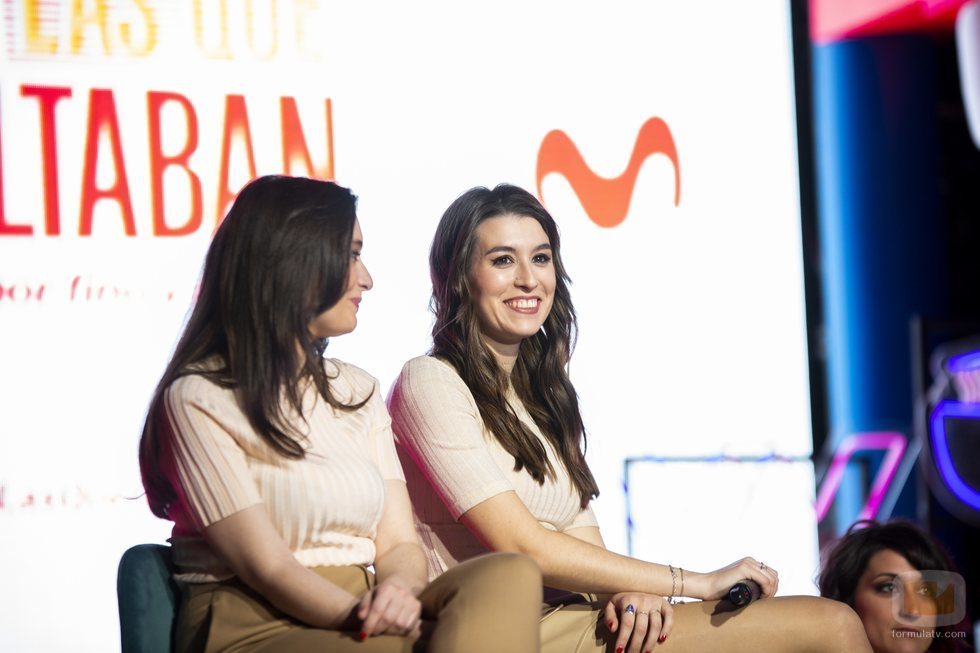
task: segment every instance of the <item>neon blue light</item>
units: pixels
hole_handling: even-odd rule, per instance
[[[980,350],[974,350],[949,358],[947,362],[947,369],[951,372],[957,373],[980,369]]]
[[[980,492],[968,485],[960,476],[956,470],[952,460],[947,441],[945,430],[945,417],[966,417],[980,419],[980,404],[949,401],[941,401],[933,410],[930,420],[930,437],[934,454],[942,479],[946,485],[959,500],[975,509],[980,511]]]

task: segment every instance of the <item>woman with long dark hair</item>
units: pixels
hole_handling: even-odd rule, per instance
[[[490,556],[428,582],[423,554],[412,526],[412,514],[387,415],[374,378],[352,365],[323,356],[327,339],[353,331],[361,298],[373,282],[360,256],[363,242],[351,191],[329,182],[272,175],[254,180],[241,191],[210,245],[196,306],[153,398],[141,441],[140,464],[149,503],[155,515],[174,522],[172,550],[181,592],[176,638],[179,651],[462,651],[537,651],[540,572],[525,556]],[[508,620],[508,630],[498,633],[498,619]]]
[[[866,520],[855,523],[829,550],[819,577],[820,595],[845,603],[853,608],[861,619],[875,653],[952,653],[964,649],[966,630],[965,605],[956,602],[965,600],[965,593],[957,597],[957,583],[961,581],[941,546],[930,536],[912,523],[901,521],[882,523]],[[961,619],[956,619],[957,610],[964,612]]]
[[[547,587],[565,591],[565,597],[551,596],[541,625],[544,651],[649,651],[659,644],[672,651],[871,651],[857,618],[847,606],[813,597],[766,598],[737,611],[718,601],[735,583],[747,579],[757,582],[765,598],[776,593],[777,572],[750,557],[708,574],[623,556],[606,549],[589,504],[599,491],[583,455],[584,431],[577,397],[567,373],[575,332],[575,319],[555,221],[532,195],[512,185],[471,189],[451,204],[439,222],[429,257],[435,317],[431,355],[409,360],[392,389],[388,403],[432,576],[488,550],[523,552],[540,565]],[[606,600],[579,601],[567,592],[610,595]],[[678,595],[705,601],[671,605]]]

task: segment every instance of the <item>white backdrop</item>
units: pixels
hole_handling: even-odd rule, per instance
[[[507,181],[537,192],[536,166],[542,142],[552,129],[565,132],[596,176],[618,177],[626,168],[642,125],[655,116],[665,122],[677,149],[681,197],[674,205],[675,168],[663,153],[639,158],[627,217],[615,228],[600,228],[586,212],[567,175],[545,175],[540,196],[559,222],[582,332],[572,368],[590,433],[589,459],[603,492],[596,509],[610,548],[625,550],[627,505],[622,488],[624,458],[643,456],[758,455],[807,456],[810,444],[789,14],[782,1],[535,2],[499,1],[482,6],[454,2],[192,1],[91,1],[73,16],[72,3],[3,3],[0,36],[0,132],[3,202],[0,236],[0,574],[0,650],[106,651],[118,647],[114,566],[129,544],[166,539],[169,525],[150,516],[141,495],[135,452],[146,404],[183,321],[217,213],[223,173],[232,193],[250,177],[249,144],[258,174],[308,169],[283,165],[281,97],[294,98],[308,154],[319,173],[330,171],[359,195],[365,260],[376,282],[362,304],[356,333],[331,341],[329,353],[363,366],[389,387],[403,361],[429,348],[427,249],[440,213],[462,190]],[[811,592],[816,545],[811,466],[805,463],[728,475],[754,534],[747,542],[725,543],[705,535],[733,511],[718,497],[713,467],[644,466],[631,495],[636,555],[693,568],[720,566],[744,554],[756,555],[782,571],[784,592]],[[160,156],[183,161],[162,174],[165,223],[174,229],[191,221],[186,235],[154,235],[150,99],[176,93],[160,110]],[[248,130],[234,128],[235,96],[243,96]],[[200,224],[193,222],[195,179],[201,187]]]

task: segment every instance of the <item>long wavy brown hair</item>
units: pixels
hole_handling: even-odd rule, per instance
[[[475,308],[470,277],[477,242],[476,229],[485,220],[499,216],[510,215],[532,218],[540,224],[550,240],[556,277],[553,306],[541,330],[533,336],[522,341],[510,380],[517,395],[543,434],[553,446],[579,494],[583,509],[599,492],[594,478],[584,458],[586,436],[576,393],[567,372],[576,334],[576,318],[568,286],[570,281],[561,260],[559,232],[554,220],[535,197],[519,187],[502,183],[493,189],[478,187],[465,192],[447,208],[438,225],[430,253],[430,272],[433,288],[431,308],[435,314],[432,355],[448,362],[455,368],[473,395],[484,423],[503,448],[515,458],[515,472],[524,469],[539,483],[554,477],[555,471],[543,445],[519,419],[505,399],[509,379],[483,340]]]
[[[333,396],[322,358],[325,344],[310,333],[309,325],[313,318],[338,302],[346,291],[356,213],[356,197],[347,189],[326,181],[280,176],[268,176],[255,179],[242,189],[216,233],[207,253],[198,298],[172,357],[151,400],[140,443],[140,469],[152,513],[164,519],[176,494],[165,473],[171,464],[170,427],[163,405],[164,393],[177,378],[197,373],[221,386],[234,390],[239,406],[257,432],[283,457],[296,459],[305,456],[304,438],[285,416],[282,397],[297,415],[302,415],[302,386],[311,378],[320,396],[336,408],[349,411],[363,406],[367,398],[347,404]]]

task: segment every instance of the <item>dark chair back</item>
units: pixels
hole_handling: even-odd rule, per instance
[[[119,608],[122,653],[171,653],[173,646],[173,635],[179,597],[179,591],[173,579],[173,568],[170,547],[158,544],[140,544],[132,547],[125,552],[120,561],[117,578],[117,593]]]

